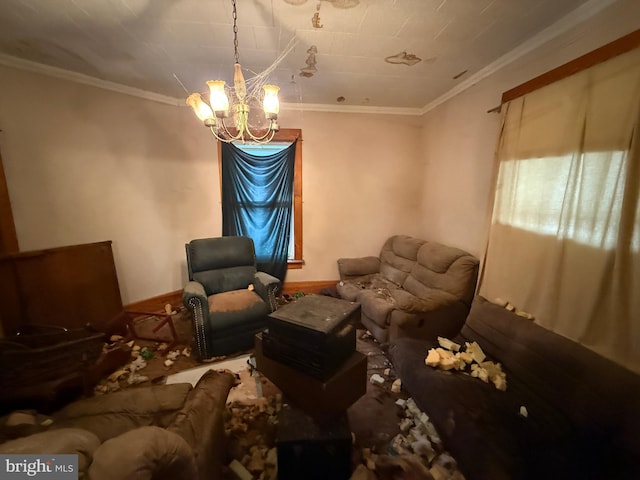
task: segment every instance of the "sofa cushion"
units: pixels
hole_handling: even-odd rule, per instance
[[[230,290],[246,289],[249,284],[253,283],[256,270],[255,266],[238,266],[234,267],[223,268],[198,272],[193,272],[193,279],[204,286],[207,295],[211,295]]]
[[[444,446],[454,456],[467,479],[511,480],[517,478],[519,467],[523,462],[521,451],[524,446],[519,434],[524,427],[522,419],[517,416],[518,409],[509,408],[504,393],[476,378],[457,372],[436,370],[423,364],[430,347],[437,346],[432,343],[406,337],[393,340],[390,345],[389,354],[395,370],[402,380],[403,387],[408,391],[420,409],[427,413],[443,441]]]
[[[86,478],[86,473],[92,461],[94,453],[100,446],[100,440],[92,433],[86,430],[74,428],[66,428],[46,431],[23,437],[0,444],[0,454],[74,454],[78,455],[78,479]]]
[[[373,290],[379,292],[385,292],[388,294],[389,291],[398,288],[396,284],[390,281],[380,273],[367,275],[352,279],[343,281],[338,284],[336,288],[342,299],[353,301],[359,301],[358,296],[366,290]]]
[[[137,427],[154,425],[165,427],[183,406],[188,393],[193,387],[189,384],[184,384],[161,385],[138,389],[130,389],[99,396],[81,399],[68,405],[55,414],[53,428],[64,428],[69,427],[85,429],[93,433],[103,442]]]
[[[417,259],[418,250],[426,241],[403,235],[397,235],[389,238],[382,247],[380,255],[380,272],[383,276],[397,285],[402,285],[407,276],[412,269]]]
[[[419,297],[426,298],[428,289],[438,289],[449,293],[469,305],[473,296],[479,263],[477,259],[466,252],[456,248],[443,245],[436,242],[425,242],[420,248],[417,254],[417,260],[403,284],[403,288]]]
[[[265,303],[254,290],[244,289],[239,290],[231,290],[208,296],[208,304],[209,312],[215,314],[225,313],[238,311],[245,312],[249,309],[254,308]]]
[[[434,289],[422,286],[424,288],[420,288],[421,296],[417,296],[411,293],[407,290],[400,289],[396,289],[391,292],[395,305],[395,307],[410,313],[418,313],[434,309],[456,302],[456,298],[451,294],[442,290]]]

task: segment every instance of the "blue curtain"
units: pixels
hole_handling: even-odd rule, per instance
[[[295,151],[296,141],[280,152],[266,156],[257,156],[246,153],[230,143],[222,143],[222,236],[248,236],[254,240],[258,269],[274,276],[283,281],[287,271],[287,261],[291,230]]]

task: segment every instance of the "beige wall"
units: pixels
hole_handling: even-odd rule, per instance
[[[423,173],[419,164],[420,130],[415,118],[387,117],[376,115],[317,113],[290,113],[297,117],[291,125],[300,125],[303,130],[303,235],[305,268],[288,272],[287,281],[305,281],[338,279],[336,258],[350,256],[377,255],[387,237],[395,233],[420,234],[418,222]]]
[[[493,174],[493,160],[500,123],[500,114],[486,112],[499,105],[503,92],[637,29],[640,28],[640,2],[636,0],[621,0],[591,18],[500,70],[426,114],[423,135],[423,156],[426,167],[422,208],[423,231],[428,231],[431,239],[463,248],[478,256],[484,253]]]
[[[189,110],[0,66],[0,121],[2,154],[19,242],[22,251],[112,239],[123,303],[129,303],[183,288],[186,278],[184,243],[193,238],[220,235],[221,219],[216,143]],[[282,116],[281,126],[303,128],[304,269],[292,271],[288,281],[337,279],[336,259],[340,256],[376,253],[389,233],[415,232],[422,176],[413,163],[418,156],[420,131],[414,118],[291,112]]]
[[[3,131],[1,145],[5,170],[19,244],[22,251],[112,239],[115,259],[123,301],[127,303],[178,289],[184,279],[184,242],[193,237],[218,233],[221,213],[210,206],[217,201],[218,172],[215,161],[215,146],[195,128],[187,110],[165,105],[66,81],[0,67],[0,127]]]

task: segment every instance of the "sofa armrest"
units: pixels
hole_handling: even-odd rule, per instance
[[[192,313],[193,323],[192,321],[195,348],[198,358],[203,359],[209,359],[212,355],[208,345],[207,338],[209,338],[209,307],[207,295],[203,285],[198,282],[191,281],[186,284],[183,290],[183,305]]]
[[[340,278],[341,280],[345,280],[360,277],[366,275],[377,273],[380,271],[380,258],[372,256],[366,256],[368,257],[348,258],[341,258],[337,260],[338,267]]]
[[[196,467],[196,463],[192,449],[180,435],[155,426],[147,426],[132,430],[105,442],[94,452],[93,461],[89,469],[90,480],[131,479],[144,480],[148,479],[169,478],[173,480],[188,480],[198,478]]]
[[[0,454],[12,454],[16,455],[33,454],[76,454],[78,458],[78,479],[84,479],[91,463],[95,452],[100,446],[100,441],[98,437],[89,431],[77,428],[65,428],[63,429],[50,430],[23,437],[0,444]]]
[[[236,382],[235,376],[227,371],[221,371],[209,370],[203,375],[190,393],[184,406],[167,429],[179,435],[191,446],[195,456],[199,479],[211,479],[222,478],[222,466],[224,462],[226,448],[224,426],[227,398],[230,390]]]
[[[454,337],[460,332],[468,314],[469,308],[461,301],[440,305],[434,305],[430,309],[419,311],[409,312],[397,309],[392,312],[389,329],[389,340],[405,337],[434,340],[439,336],[450,338]]]
[[[277,304],[276,295],[280,288],[281,284],[280,280],[273,276],[264,272],[257,272],[254,276],[254,285],[256,292],[266,303],[268,303],[272,312],[277,308]]]

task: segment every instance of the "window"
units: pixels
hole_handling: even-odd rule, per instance
[[[295,155],[293,197],[292,233],[289,247],[288,264],[289,269],[301,269],[303,264],[302,221],[302,134],[300,129],[281,129],[275,136],[272,142],[262,145],[250,144],[248,143],[244,145],[239,144],[235,145],[254,155],[267,155],[277,152],[291,144],[294,140],[298,139]],[[222,159],[221,146],[220,141],[218,144],[218,158]],[[222,163],[219,162],[220,181],[222,178]]]
[[[495,220],[502,224],[545,235],[550,235],[572,240],[578,243],[604,249],[616,248],[626,174],[625,151],[608,152],[587,152],[583,154],[512,160],[501,162],[496,195]],[[640,249],[635,235],[633,247],[636,252]],[[572,198],[571,202],[564,202],[569,194]]]

